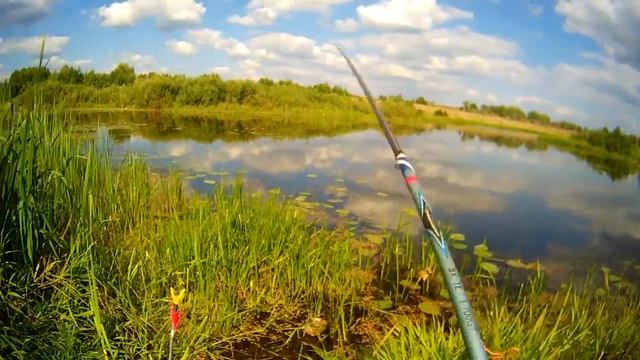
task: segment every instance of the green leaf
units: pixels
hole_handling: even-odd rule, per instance
[[[306,177],[311,178],[316,178],[319,176],[316,174],[311,173],[306,175],[308,176]]]
[[[440,305],[436,302],[432,300],[426,299],[428,300],[425,300],[419,304],[419,309],[424,313],[432,315],[437,316],[441,314],[441,309]]]
[[[384,238],[382,234],[365,234],[365,238],[366,238],[368,242],[379,245],[383,243],[384,242]]]
[[[493,256],[492,252],[488,249],[487,245],[485,243],[474,246],[474,255],[484,258],[489,258],[493,257]]]
[[[609,277],[609,281],[613,283],[621,281],[621,277],[614,275],[611,274],[607,277]]]
[[[205,181],[204,179],[204,183],[211,185],[215,185],[217,182],[214,180],[210,179],[206,179]]]
[[[602,267],[601,269],[604,274],[609,274],[611,271],[611,269],[607,267]]]
[[[456,241],[465,241],[466,239],[464,234],[458,233],[453,233],[449,238],[449,240]]]
[[[529,268],[529,265],[526,264],[519,259],[510,259],[512,260],[507,260],[506,263],[509,266],[514,268],[527,269]]]
[[[607,291],[605,289],[601,288],[597,288],[594,293],[596,297],[603,297],[607,295]]]
[[[450,246],[455,249],[462,250],[466,249],[467,247],[467,245],[463,243],[457,242],[454,242],[450,243]]]
[[[488,262],[481,262],[480,265],[481,268],[486,271],[494,275],[498,273],[500,269],[499,268],[498,266],[492,263]]]
[[[439,292],[439,295],[444,298],[449,299],[450,299],[450,296],[448,290],[444,287],[442,287]]]
[[[417,290],[420,289],[420,286],[414,283],[410,280],[409,279],[405,279],[405,280],[400,281],[400,285],[402,285],[402,286],[413,290]]]
[[[389,309],[393,306],[393,302],[389,299],[385,299],[383,300],[376,300],[372,302],[372,308],[374,309],[381,310],[385,310]]]
[[[350,214],[349,210],[345,209],[339,209],[337,210],[336,211],[336,212],[339,216],[344,217]]]

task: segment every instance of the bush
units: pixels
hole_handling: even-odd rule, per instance
[[[414,102],[417,104],[423,105],[427,105],[428,103],[424,97],[422,96],[418,96],[420,97],[416,98]]]
[[[448,114],[446,110],[438,109],[434,112],[434,114],[435,116],[448,117]]]
[[[50,71],[46,68],[31,67],[28,67],[13,71],[9,79],[9,90],[13,98],[19,95],[30,86],[47,80],[50,75]]]

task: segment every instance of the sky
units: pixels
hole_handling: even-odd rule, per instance
[[[46,55],[52,70],[67,64],[89,70],[108,72],[120,62],[132,64],[138,73],[155,72],[195,75],[215,72],[226,78],[260,78],[289,79],[306,84],[325,82],[342,86],[356,94],[362,93],[336,48],[341,47],[353,60],[375,95],[402,94],[406,99],[421,96],[438,103],[457,106],[466,100],[489,104],[508,104],[546,112],[557,120],[568,120],[591,127],[618,126],[629,132],[640,133],[640,0],[442,0],[253,0],[249,1],[161,0],[0,0],[0,78],[7,78],[13,70],[36,63],[42,35],[47,37]]]

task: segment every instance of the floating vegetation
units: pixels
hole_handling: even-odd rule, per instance
[[[306,177],[313,179],[317,178],[319,176],[316,174],[311,173],[306,175],[308,176]]]
[[[350,212],[346,209],[338,209],[335,211],[339,216],[344,217],[348,216]]]
[[[215,180],[211,179],[205,179],[203,182],[210,185],[214,185],[218,183]]]

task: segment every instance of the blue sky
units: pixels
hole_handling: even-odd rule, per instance
[[[0,76],[7,77],[12,70],[34,63],[40,36],[47,35],[47,55],[51,69],[67,64],[108,72],[119,62],[129,62],[140,72],[153,71],[194,75],[215,72],[227,78],[258,78],[262,76],[293,80],[308,84],[324,81],[345,86],[354,93],[360,92],[333,45],[338,45],[351,55],[376,94],[402,94],[406,97],[424,96],[437,102],[453,105],[469,100],[485,103],[515,104],[527,110],[536,109],[547,112],[557,119],[566,119],[590,126],[620,126],[628,131],[640,133],[640,40],[640,1],[592,0],[469,0],[447,1],[425,0],[254,0],[250,1],[156,0],[87,1],[73,0],[0,0]]]

